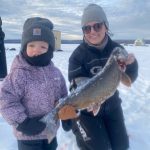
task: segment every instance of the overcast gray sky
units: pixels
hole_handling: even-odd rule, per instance
[[[150,0],[0,0],[0,15],[3,21],[3,29],[6,35],[6,39],[17,39],[21,38],[22,28],[23,24],[26,19],[30,17],[37,16],[44,17],[50,19],[54,24],[54,30],[60,30],[62,34],[62,39],[72,40],[73,39],[82,39],[82,34],[80,22],[81,22],[81,16],[84,8],[90,3],[95,3],[100,5],[103,7],[109,21],[110,27],[111,32],[114,34],[113,39],[135,39],[139,38],[150,39]]]

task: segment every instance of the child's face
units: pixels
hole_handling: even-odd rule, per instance
[[[37,56],[45,53],[48,51],[48,43],[47,43],[43,41],[32,41],[34,42],[30,42],[27,44],[27,48],[26,51],[28,56],[31,57]]]

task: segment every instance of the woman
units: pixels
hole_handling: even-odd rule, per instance
[[[76,137],[77,143],[80,149],[81,150],[110,150],[108,149],[117,150],[125,150],[129,148],[129,140],[125,126],[123,113],[121,105],[121,99],[119,96],[119,91],[117,90],[114,94],[101,105],[94,105],[87,109],[82,111],[81,112],[79,117],[75,119],[67,118],[63,118],[64,121],[62,122],[64,130],[69,131],[71,128]],[[69,70],[68,72],[69,80],[72,84],[71,88],[74,88],[75,82],[78,86],[78,83],[76,83],[76,79],[82,77],[87,77],[92,78],[98,72],[102,70],[108,59],[112,51],[115,47],[119,47],[124,48],[116,42],[112,41],[108,33],[109,29],[109,24],[105,13],[101,7],[95,4],[90,4],[85,8],[83,13],[81,22],[83,34],[83,41],[74,51],[70,57],[69,62]],[[130,78],[133,83],[138,75],[138,65],[136,60],[133,54],[128,54],[128,60],[120,60],[120,66],[124,69],[126,73]]]

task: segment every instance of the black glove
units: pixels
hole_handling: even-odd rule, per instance
[[[46,128],[46,124],[40,121],[40,119],[43,117],[35,117],[33,118],[29,118],[25,119],[21,124],[20,123],[16,129],[19,131],[20,131],[25,134],[31,136],[31,135],[35,135],[40,133]]]
[[[72,120],[68,119],[70,120],[61,120],[62,124],[62,128],[66,131],[67,131],[71,130],[72,126]]]

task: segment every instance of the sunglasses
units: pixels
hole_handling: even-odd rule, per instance
[[[96,23],[92,26],[89,25],[85,26],[82,27],[82,30],[84,34],[89,34],[90,33],[92,28],[95,30],[93,31],[99,32],[101,30],[104,23],[103,22],[101,23]]]

